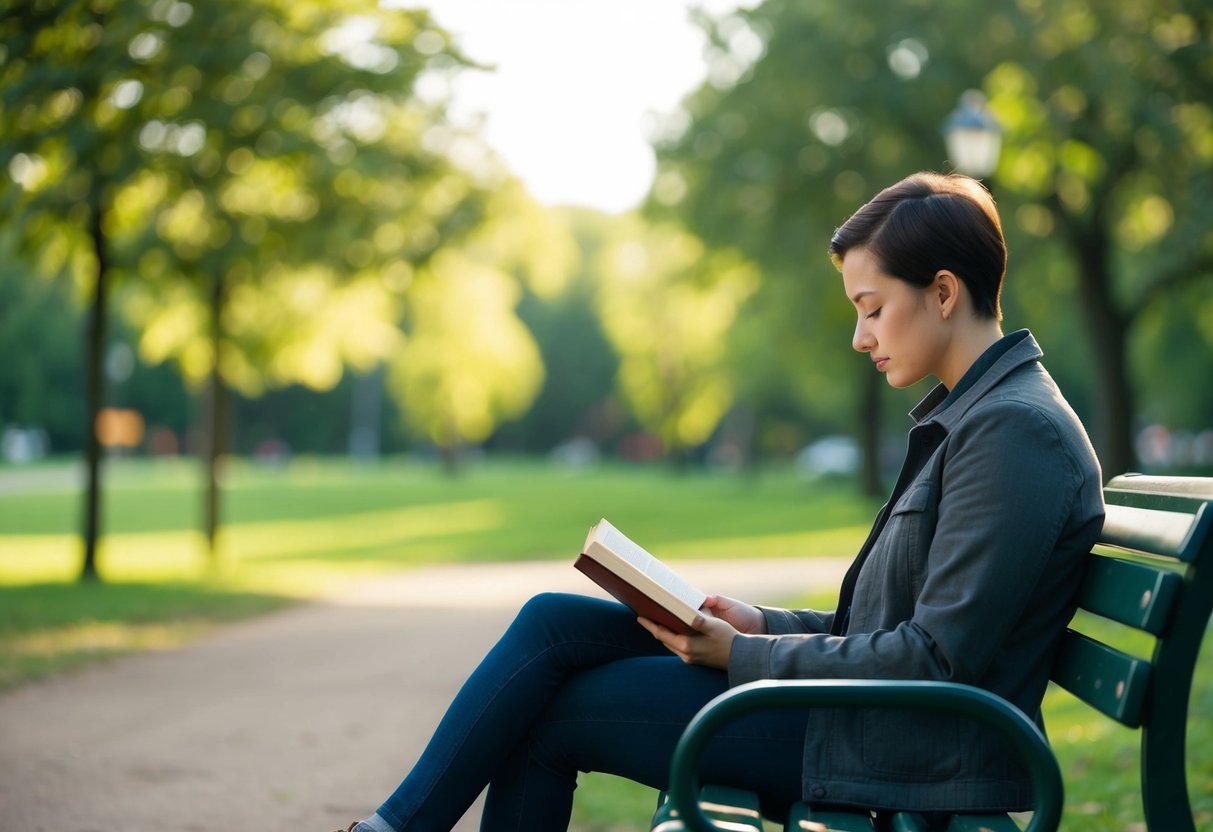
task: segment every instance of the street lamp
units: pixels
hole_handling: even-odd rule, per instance
[[[996,166],[1001,147],[1002,127],[986,107],[986,97],[979,90],[968,90],[962,94],[958,107],[949,114],[942,128],[949,157],[955,169],[974,178],[982,178],[992,173]]]

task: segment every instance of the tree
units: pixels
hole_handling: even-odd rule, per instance
[[[708,439],[734,401],[733,383],[727,370],[726,335],[744,298],[753,291],[758,280],[752,266],[735,252],[726,250],[707,251],[700,239],[670,224],[649,226],[635,221],[622,223],[618,238],[602,253],[599,304],[606,333],[620,356],[619,385],[639,422],[662,440],[664,448],[678,464],[684,461],[689,450]]]
[[[818,287],[837,288],[821,253],[832,229],[877,189],[919,168],[947,168],[939,127],[965,87],[983,87],[1007,129],[1003,157],[993,181],[1012,251],[1013,279],[1050,294],[1048,254],[1070,260],[1078,288],[1078,314],[1087,322],[1097,378],[1094,431],[1106,470],[1131,468],[1131,421],[1135,413],[1125,349],[1139,311],[1210,273],[1213,242],[1209,193],[1213,140],[1209,51],[1213,14],[1201,4],[1162,0],[1128,5],[1092,0],[1053,4],[999,0],[974,15],[971,4],[958,2],[807,4],[770,0],[755,9],[704,23],[712,38],[710,81],[688,99],[658,139],[659,171],[650,202],[656,215],[676,214],[709,243],[738,247],[763,268],[764,283],[755,300],[772,292],[803,299],[795,314],[778,317],[787,304],[764,303],[775,331],[800,344],[825,337],[816,359],[841,370],[837,300],[827,300]],[[868,373],[858,403],[867,436],[875,436],[878,385]],[[1034,304],[1033,314],[1064,319],[1064,311]]]
[[[86,394],[85,421],[87,486],[85,503],[83,579],[95,579],[100,495],[100,446],[95,425],[103,403],[102,355],[108,311],[111,252],[104,229],[114,182],[130,177],[138,161],[128,141],[121,141],[129,107],[118,106],[144,84],[139,50],[130,49],[150,23],[143,13],[117,20],[107,29],[108,4],[65,3],[60,5],[28,3],[9,6],[0,20],[4,61],[0,69],[0,122],[4,143],[0,147],[0,164],[10,173],[0,196],[0,214],[15,224],[22,246],[33,253],[36,267],[50,274],[70,266],[78,273],[91,272],[93,289],[85,341]],[[101,88],[108,78],[132,75],[121,96],[116,85]],[[150,35],[139,43],[150,49],[160,42]]]
[[[559,216],[533,202],[516,182],[504,182],[489,198],[483,223],[448,250],[438,254],[418,272],[405,315],[404,342],[388,362],[387,385],[411,427],[439,447],[448,472],[457,470],[460,449],[466,443],[483,441],[503,420],[523,415],[542,387],[544,369],[537,343],[516,313],[524,285],[541,296],[553,296],[563,289],[578,262],[575,242]]]
[[[908,21],[922,18],[921,10],[864,1],[844,4],[804,4],[770,0],[757,8],[718,19],[701,18],[710,38],[708,82],[685,100],[682,114],[673,114],[657,138],[659,169],[648,207],[652,216],[677,216],[708,244],[738,248],[762,270],[763,280],[735,330],[735,355],[757,371],[746,374],[749,397],[758,412],[791,389],[808,414],[859,427],[865,448],[864,491],[881,493],[879,474],[882,380],[848,350],[853,317],[825,251],[833,229],[879,187],[897,180],[911,170],[940,165],[944,151],[937,127],[955,100],[955,78],[930,71]]]
[[[443,105],[422,103],[412,92],[422,71],[449,72],[462,63],[424,12],[391,11],[369,0],[344,2],[218,2],[193,5],[177,0],[90,0],[86,2],[18,4],[0,18],[5,60],[0,67],[0,163],[12,177],[0,197],[0,215],[18,222],[27,249],[40,251],[40,266],[49,271],[70,263],[93,279],[88,341],[88,488],[83,576],[95,577],[100,451],[93,426],[104,399],[100,363],[112,282],[123,278],[136,318],[148,328],[141,347],[151,358],[173,356],[191,381],[209,375],[211,391],[209,535],[213,539],[218,518],[214,466],[223,449],[226,384],[257,385],[299,379],[320,386],[334,383],[343,361],[368,363],[392,346],[393,298],[403,291],[412,267],[479,216],[475,185],[433,145]],[[316,312],[359,310],[336,321]],[[361,313],[380,309],[377,327]]]
[[[518,315],[537,340],[545,370],[543,388],[524,416],[510,425],[504,425],[494,433],[493,447],[516,449],[526,452],[548,452],[566,440],[577,437],[591,440],[601,448],[627,430],[624,414],[613,395],[619,360],[606,336],[595,304],[598,284],[597,262],[619,217],[586,208],[563,208],[558,212],[568,223],[582,257],[564,289],[553,295],[527,290],[519,304]]]
[[[1213,135],[1213,67],[1208,58],[1213,47],[1213,12],[1206,3],[1154,2],[1130,6],[1091,0],[1082,3],[1009,5],[1001,17],[1025,38],[1018,52],[983,70],[992,106],[1008,129],[1006,147],[998,174],[1000,192],[1014,196],[1025,232],[1037,237],[1059,236],[1065,243],[1078,281],[1080,306],[1088,332],[1097,380],[1094,434],[1105,471],[1116,473],[1134,468],[1133,429],[1138,410],[1128,355],[1139,317],[1189,285],[1213,275]],[[1213,339],[1205,338],[1195,352],[1208,356]],[[1213,362],[1205,360],[1203,376],[1213,370]]]

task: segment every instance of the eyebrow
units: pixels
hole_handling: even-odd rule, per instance
[[[851,297],[852,302],[857,304],[861,299],[868,295],[875,294],[875,290],[861,290]]]

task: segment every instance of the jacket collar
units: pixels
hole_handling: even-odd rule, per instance
[[[910,412],[910,416],[919,426],[929,421],[937,424],[949,431],[967,412],[980,399],[1014,370],[1025,364],[1038,361],[1044,354],[1031,334],[1027,332],[1026,336],[1012,347],[959,398],[941,410],[935,412],[950,392],[942,383],[938,385],[923,398]]]

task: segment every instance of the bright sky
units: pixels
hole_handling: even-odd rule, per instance
[[[437,23],[452,33],[467,56],[478,62],[497,66],[494,72],[464,71],[454,90],[454,116],[484,115],[482,134],[540,203],[578,204],[616,213],[636,206],[648,190],[656,166],[649,143],[654,117],[671,113],[683,97],[705,79],[704,37],[687,15],[693,5],[717,14],[757,0],[425,0],[417,1],[430,9]]]

